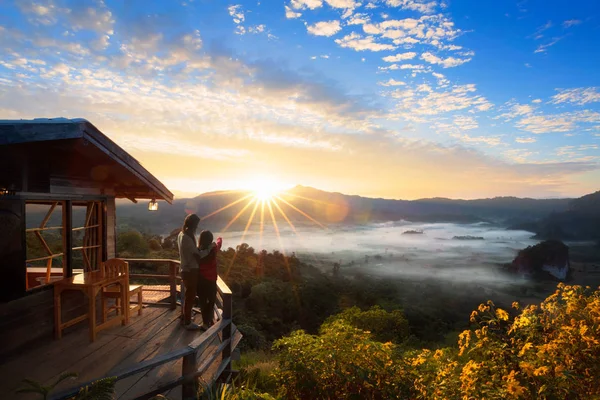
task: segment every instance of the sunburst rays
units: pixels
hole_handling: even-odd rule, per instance
[[[247,211],[252,208],[249,214],[243,231],[240,240],[240,244],[244,243],[245,238],[253,224],[257,213],[259,213],[258,220],[259,228],[258,232],[259,238],[259,251],[262,251],[265,227],[271,223],[277,238],[281,253],[284,255],[285,266],[290,277],[292,273],[287,257],[286,250],[283,245],[280,228],[278,224],[275,209],[298,238],[302,239],[295,225],[282,206],[283,205],[290,208],[309,221],[323,229],[328,229],[325,225],[309,214],[293,204],[291,198],[306,200],[318,204],[322,204],[330,206],[335,204],[315,199],[286,192],[282,192],[265,196],[263,191],[254,193],[243,192],[241,197],[218,209],[202,217],[201,220],[205,220],[247,200],[247,202],[227,223],[224,227],[221,232],[227,231],[237,221],[244,221],[243,215],[247,215]],[[225,277],[227,277],[238,255],[237,249],[230,262],[226,271]],[[229,191],[226,193],[232,193],[235,191]]]

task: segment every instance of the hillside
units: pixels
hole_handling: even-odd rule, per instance
[[[363,197],[324,191],[306,186],[297,186],[279,195],[282,200],[277,201],[281,209],[294,224],[314,224],[297,210],[301,210],[323,224],[356,224],[400,220],[404,219],[415,222],[447,222],[468,223],[486,221],[509,224],[533,222],[554,212],[564,212],[569,209],[570,199],[550,199],[540,200],[525,198],[506,197],[472,200],[456,200],[441,198],[422,199],[410,201]],[[194,198],[175,200],[172,205],[161,204],[157,212],[148,213],[146,204],[142,202],[138,204],[127,203],[118,205],[118,213],[119,223],[144,231],[163,234],[176,228],[187,213],[193,212],[201,216],[206,216],[230,204],[234,204],[205,219],[204,226],[210,229],[221,229],[244,208],[252,197],[252,193],[240,191],[223,191],[202,194]],[[230,229],[243,229],[254,206],[250,205]],[[278,222],[285,222],[276,206],[272,206],[273,214]],[[265,219],[270,220],[270,209],[265,205]],[[257,207],[256,221],[260,220],[261,207]],[[246,196],[250,197],[236,203]]]
[[[591,240],[600,241],[600,191],[570,201],[568,205],[568,209],[562,212],[554,212],[539,220],[533,223],[519,225],[518,227],[536,232],[536,237],[542,239],[585,240]]]

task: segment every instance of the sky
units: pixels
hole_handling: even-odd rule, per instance
[[[575,197],[600,190],[600,1],[352,0],[256,0],[241,2],[201,0],[169,1],[132,0],[124,1],[0,0],[0,119],[52,117],[86,118],[137,159],[180,198],[214,190],[249,189],[268,184],[287,187],[299,184],[327,190],[373,197],[412,199],[428,197],[479,198],[499,196],[546,197]]]

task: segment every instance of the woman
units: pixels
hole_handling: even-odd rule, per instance
[[[213,246],[213,235],[209,230],[205,230],[200,233],[199,246],[199,250],[206,250],[210,251],[209,255],[201,260],[199,267],[197,291],[199,299],[203,323],[202,329],[206,330],[213,325],[214,306],[215,302],[217,287],[217,254],[222,245],[222,238],[218,237],[216,243],[216,247]]]
[[[196,214],[190,214],[185,218],[182,230],[179,234],[177,239],[180,256],[180,266],[182,279],[185,290],[185,297],[183,301],[183,322],[185,329],[192,330],[197,330],[201,327],[192,321],[192,308],[194,304],[199,273],[199,266],[200,260],[209,254],[213,246],[201,251],[196,246],[196,241],[195,236],[200,219]]]

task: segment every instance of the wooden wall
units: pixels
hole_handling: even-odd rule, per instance
[[[107,259],[116,258],[116,205],[114,197],[108,197],[106,200],[106,242]]]
[[[0,303],[12,300],[20,297],[25,294],[26,287],[25,250],[25,204],[23,200],[15,199],[4,199],[0,198]]]
[[[54,319],[53,286],[51,285],[41,290],[16,300],[0,305],[0,361],[0,365],[6,359],[16,355],[23,349],[39,341],[54,341]],[[80,291],[67,291],[62,293],[62,307],[63,321],[84,314],[87,310],[87,298]],[[87,326],[87,320],[65,330],[63,334],[68,334],[69,332],[82,326]],[[100,295],[97,299],[97,307],[99,307]]]

